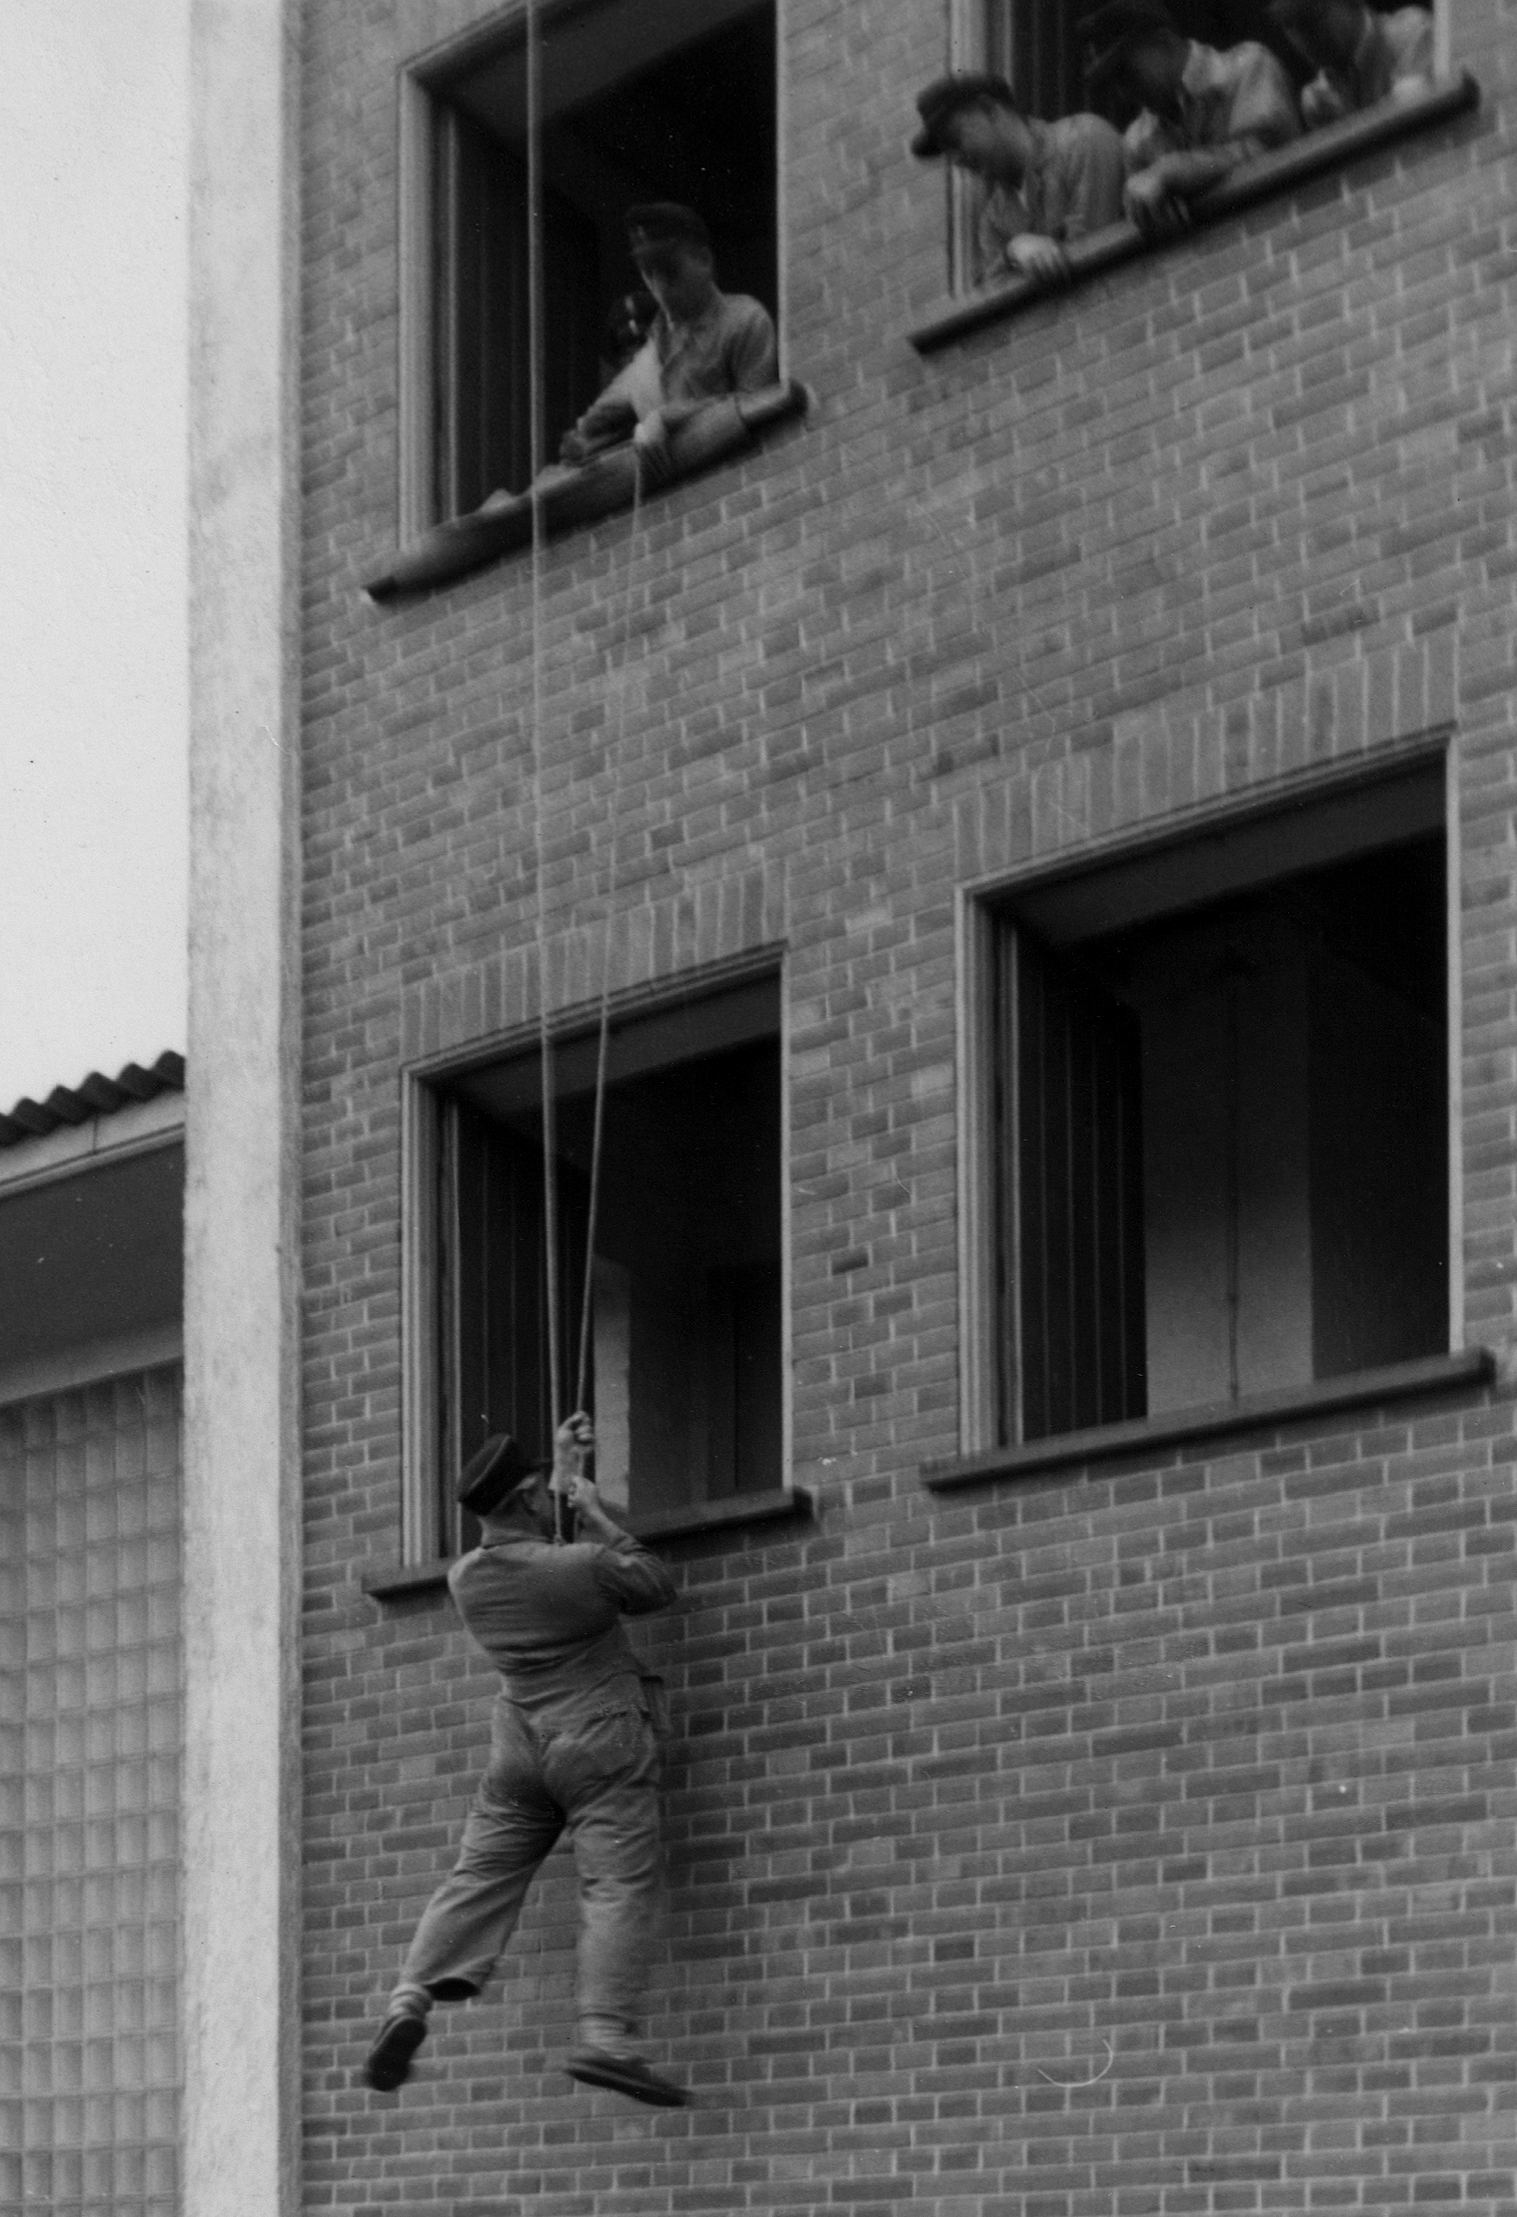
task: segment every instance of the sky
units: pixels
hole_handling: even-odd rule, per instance
[[[187,0],[0,0],[0,546],[0,1108],[185,1044],[187,821]]]

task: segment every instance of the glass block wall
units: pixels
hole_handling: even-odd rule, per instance
[[[48,2211],[55,2217],[177,2217],[178,2064],[176,2038],[180,1711],[180,1375],[177,1366],[0,1409],[0,2168],[0,2213]]]

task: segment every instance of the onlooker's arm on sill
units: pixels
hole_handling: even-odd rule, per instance
[[[566,463],[581,464],[610,447],[624,443],[632,437],[639,419],[660,402],[661,384],[657,353],[650,339],[612,380],[561,441],[560,458]]]
[[[739,393],[756,392],[774,384],[778,378],[777,340],[773,320],[757,301],[747,300],[740,316],[736,318],[728,353],[728,371],[731,379],[730,390]]]
[[[1237,164],[1219,147],[1166,154],[1128,179],[1124,194],[1124,212],[1140,231],[1152,235],[1179,228],[1189,222],[1189,202],[1228,173]]]
[[[1026,207],[1017,194],[997,190],[989,195],[980,215],[977,240],[978,283],[993,283],[1012,275],[1028,276],[1046,284],[1068,280],[1069,264],[1057,237],[1030,229]]]
[[[1275,147],[1289,143],[1301,134],[1301,122],[1294,89],[1282,64],[1270,50],[1252,41],[1229,50],[1223,60],[1233,71],[1232,92],[1227,108],[1225,132],[1220,134],[1214,151],[1227,155],[1229,168],[1257,157]]]
[[[1129,178],[1124,195],[1124,210],[1139,229],[1150,234],[1178,227],[1189,220],[1189,203],[1240,166],[1298,138],[1302,127],[1290,82],[1277,58],[1262,46],[1250,44],[1231,50],[1222,58],[1233,74],[1225,111],[1225,128],[1214,138],[1163,154]]]
[[[977,242],[981,282],[1011,273],[1033,277],[1046,283],[1067,281],[1071,272],[1064,246],[1109,226],[1121,218],[1126,160],[1122,139],[1103,118],[1081,112],[1050,127],[1041,126],[1041,153],[1033,199],[1001,186],[987,194],[978,219]]]
[[[1433,20],[1429,9],[1406,5],[1385,15],[1364,10],[1364,31],[1351,68],[1324,66],[1300,93],[1302,117],[1308,129],[1319,128],[1389,99],[1407,102],[1428,91],[1433,79]]]
[[[772,387],[778,380],[777,342],[772,320],[759,302],[740,296],[726,300],[725,309],[728,325],[715,369],[702,373],[701,382],[709,384],[710,390],[689,392],[680,397],[663,399],[640,417],[634,442],[655,473],[662,467],[673,467],[668,451],[668,437],[715,402],[736,395],[760,392]]]

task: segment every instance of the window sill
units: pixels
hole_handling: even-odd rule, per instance
[[[1412,133],[1426,129],[1478,106],[1480,88],[1467,72],[1439,82],[1414,101],[1387,103],[1311,133],[1239,169],[1192,205],[1194,229],[1221,221],[1242,209]],[[1050,287],[1020,277],[968,297],[957,297],[907,335],[918,353],[928,354],[1051,297]],[[1151,242],[1124,220],[1071,245],[1067,254],[1075,284],[1126,261],[1175,243],[1169,238]]]
[[[628,1525],[634,1536],[646,1543],[700,1535],[753,1525],[808,1518],[813,1511],[813,1497],[802,1488],[789,1488],[712,1503],[694,1505],[631,1518]],[[399,1600],[443,1589],[454,1558],[446,1556],[415,1565],[387,1565],[362,1575],[361,1590],[375,1600]]]
[[[533,502],[524,494],[498,510],[479,509],[433,528],[399,552],[389,571],[368,580],[363,589],[377,604],[408,597],[452,582],[531,546],[534,531]],[[642,497],[644,504],[748,452],[776,427],[806,412],[811,397],[805,385],[791,379],[757,393],[714,402],[671,437],[675,473],[669,485]],[[553,538],[588,527],[633,508],[635,468],[630,447],[621,449],[537,495],[541,534]]]
[[[1188,1441],[1274,1429],[1288,1422],[1305,1421],[1349,1409],[1372,1406],[1490,1383],[1495,1378],[1495,1359],[1489,1349],[1477,1347],[1357,1373],[1338,1379],[1246,1397],[1235,1402],[1178,1410],[925,1465],[921,1477],[930,1491],[941,1492],[1002,1479],[1018,1479],[1068,1467],[1145,1454]]]

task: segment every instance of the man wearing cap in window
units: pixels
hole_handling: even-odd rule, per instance
[[[1409,5],[1381,15],[1358,0],[1270,0],[1269,20],[1318,74],[1300,93],[1301,112],[1308,128],[1317,128],[1388,99],[1410,100],[1428,88],[1433,73],[1433,20],[1429,9]]]
[[[1079,25],[1088,45],[1087,91],[1098,105],[1114,100],[1143,111],[1124,137],[1130,173],[1124,197],[1125,212],[1142,232],[1153,234],[1177,228],[1189,220],[1189,204],[1237,166],[1299,136],[1301,125],[1290,80],[1278,59],[1265,46],[1249,41],[1220,52],[1183,36],[1160,0],[1108,0]]]
[[[1121,219],[1125,163],[1119,136],[1105,119],[1084,112],[1049,123],[1023,114],[1010,84],[997,75],[963,72],[938,78],[916,100],[922,123],[910,149],[920,161],[940,156],[979,178],[986,190],[977,221],[977,278],[981,283],[1015,273],[1054,283],[1069,275],[1064,246]]]
[[[689,2096],[638,2056],[660,1866],[659,1756],[647,1691],[620,1619],[668,1606],[676,1589],[662,1565],[607,1516],[582,1466],[592,1438],[589,1419],[576,1414],[557,1432],[551,1479],[527,1463],[507,1436],[491,1439],[464,1471],[457,1498],[482,1524],[481,1544],[449,1570],[449,1589],[465,1624],[504,1680],[492,1714],[490,1760],[465,1827],[455,1867],[425,1909],[363,2074],[370,2087],[389,2092],[405,2081],[434,2003],[468,1998],[482,1991],[515,1926],[532,1878],[564,1830],[569,1833],[579,1878],[578,2043],[565,2063],[570,2076],[656,2106],[681,2106]],[[558,1545],[556,1500],[572,1513],[576,1536]]]
[[[680,476],[706,468],[797,408],[804,395],[794,382],[779,383],[774,325],[761,303],[745,295],[725,295],[716,287],[708,232],[698,213],[676,203],[652,203],[627,211],[632,258],[657,310],[647,337],[562,441],[559,460],[538,470],[528,490],[494,490],[475,511],[436,526],[365,589],[380,600],[448,580],[534,537],[609,516]]]
[[[641,281],[659,307],[644,345],[564,438],[560,451],[563,462],[576,466],[630,439],[637,452],[645,490],[666,481],[675,469],[669,438],[695,417],[705,403],[731,395],[755,393],[773,385],[778,375],[773,321],[758,301],[746,295],[724,295],[716,286],[709,232],[697,212],[676,203],[650,203],[628,209],[626,219],[631,254]]]

